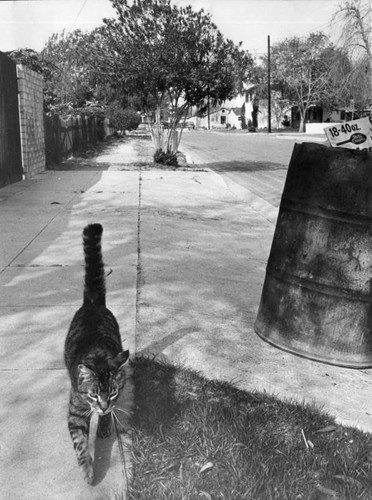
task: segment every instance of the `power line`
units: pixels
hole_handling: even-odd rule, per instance
[[[74,21],[68,31],[69,34],[75,25],[80,15],[86,4],[88,0],[84,0],[84,1]]]
[[[306,33],[299,35],[284,36],[280,37],[280,40],[276,35],[277,40],[273,44],[279,43],[283,41],[287,38],[296,38],[300,40],[304,40],[308,38],[309,37],[311,33],[315,33],[319,31],[323,31],[324,28],[328,28],[327,29],[331,28],[331,21],[329,21],[321,25],[317,26],[316,26],[308,30]],[[254,57],[265,56],[267,55],[267,51],[262,51],[262,49],[251,49],[247,48],[248,51],[251,52]]]

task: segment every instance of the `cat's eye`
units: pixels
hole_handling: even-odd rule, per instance
[[[88,392],[88,397],[94,400],[98,400],[98,395],[99,394],[95,393]]]
[[[111,398],[109,399],[113,399],[117,397],[118,396],[118,392],[117,391],[113,393],[111,393],[109,397]]]

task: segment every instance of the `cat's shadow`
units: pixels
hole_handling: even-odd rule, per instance
[[[118,407],[125,411],[116,411],[115,413],[119,422],[117,427],[122,429],[122,433],[118,436],[114,425],[112,423],[112,431],[110,436],[106,438],[101,438],[97,437],[95,442],[94,463],[94,478],[92,486],[96,486],[103,481],[111,467],[118,467],[125,478],[128,474],[127,468],[130,462],[125,449],[126,434],[129,430],[129,424],[130,412],[132,407],[133,391],[130,375],[127,379],[126,384],[117,402]],[[124,445],[125,457],[120,454],[120,445]],[[117,442],[120,438],[121,443]],[[130,371],[129,367],[126,372]]]
[[[111,435],[107,438],[96,438],[95,446],[94,469],[94,478],[92,486],[98,485],[105,477],[110,466],[111,460],[112,451],[114,444],[116,440],[116,434],[114,429]]]

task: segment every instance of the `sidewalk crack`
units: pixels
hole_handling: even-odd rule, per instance
[[[48,228],[51,224],[65,209],[65,207],[78,195],[74,195],[70,200],[70,201],[62,206],[54,215],[50,220],[43,225],[43,226],[26,245],[12,258],[8,264],[3,267],[4,268],[0,270],[0,274],[2,274],[7,268],[12,267],[13,264],[22,253],[44,232],[46,228]]]
[[[142,169],[140,166],[139,175],[138,200],[138,206],[137,229],[137,263],[136,270],[137,268],[136,287],[136,294],[135,317],[135,330],[134,334],[135,338],[135,345],[137,345],[137,341],[139,318],[139,310],[140,306],[141,290],[143,279],[142,273],[141,252],[141,221],[142,199]]]

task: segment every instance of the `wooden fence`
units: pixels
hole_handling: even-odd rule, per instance
[[[105,134],[103,124],[99,124],[95,116],[86,117],[76,116],[70,116],[63,118],[57,115],[52,116],[44,115],[46,161],[46,165],[50,166],[54,164],[58,164],[77,152],[81,151],[103,139]]]

